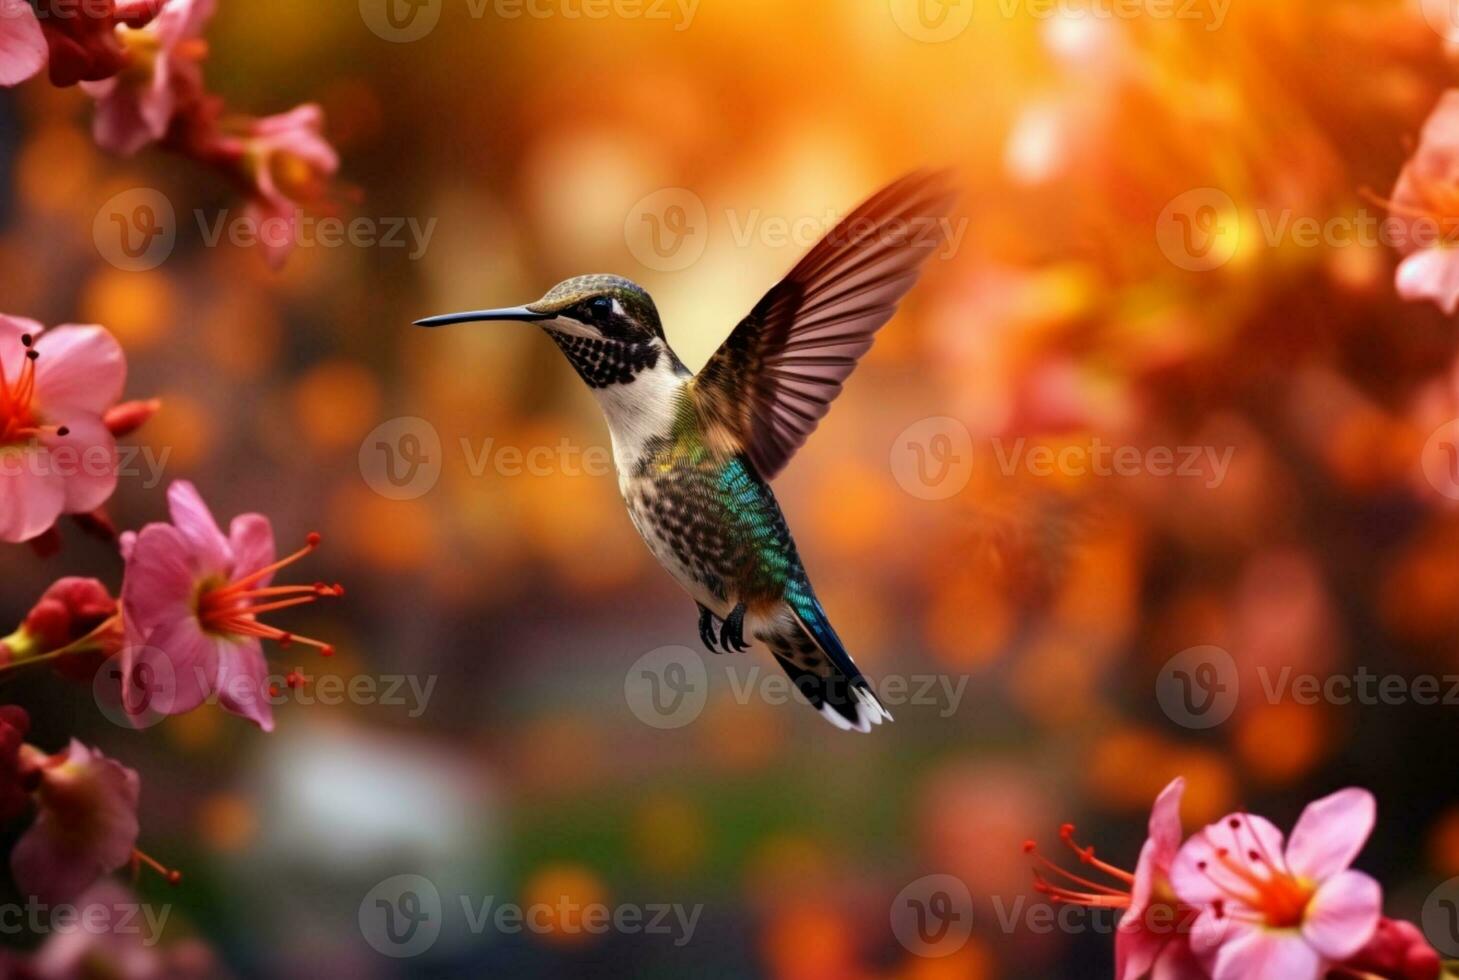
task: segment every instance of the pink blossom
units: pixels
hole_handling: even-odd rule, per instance
[[[1370,941],[1380,919],[1382,896],[1379,884],[1366,874],[1348,868],[1372,831],[1377,806],[1370,792],[1351,787],[1308,805],[1285,844],[1281,832],[1266,819],[1244,813],[1232,814],[1198,832],[1182,846],[1171,870],[1171,881],[1180,900],[1201,909],[1191,932],[1191,949],[1210,969],[1212,980],[1317,980],[1329,968],[1350,959]]]
[[[39,20],[48,46],[49,76],[52,84],[65,87],[83,81],[96,81],[110,77],[127,68],[129,60],[118,33],[119,25],[140,28],[155,18],[167,0],[38,0]]]
[[[339,156],[323,135],[324,115],[318,104],[304,104],[287,113],[250,121],[241,135],[224,141],[238,154],[252,193],[247,213],[259,228],[259,237],[271,265],[280,268],[294,248],[297,237],[297,220],[301,208],[327,200],[329,180],[339,171]]]
[[[45,66],[47,59],[46,40],[39,21],[27,0],[0,0],[0,86],[13,86],[34,76]]]
[[[1360,974],[1392,980],[1438,980],[1442,971],[1442,961],[1419,928],[1410,922],[1382,918],[1369,941],[1357,954],[1342,964],[1345,971],[1355,971]]]
[[[1455,234],[1459,229],[1459,90],[1448,90],[1423,126],[1418,148],[1401,173],[1388,203],[1395,223],[1396,239],[1404,258],[1396,272],[1396,288],[1400,296],[1409,301],[1430,300],[1451,316],[1459,309],[1459,243]]]
[[[138,833],[137,809],[139,782],[136,772],[73,740],[67,749],[49,758],[28,745],[22,752],[32,758],[41,776],[35,794],[38,815],[16,844],[11,855],[12,872],[22,893],[50,903],[73,900],[103,876],[131,862]]]
[[[1176,778],[1157,797],[1150,816],[1147,839],[1142,848],[1134,875],[1129,904],[1116,932],[1116,980],[1137,980],[1152,973],[1164,980],[1201,980],[1206,976],[1191,952],[1188,930],[1195,911],[1179,903],[1170,882],[1170,870],[1183,840],[1179,809],[1185,785],[1184,779]]]
[[[69,649],[70,653],[56,660],[55,669],[72,679],[90,681],[105,659],[120,651],[122,630],[116,601],[100,581],[88,578],[64,577],[51,585],[31,609],[19,629],[0,640],[0,648],[8,662]]]
[[[321,596],[343,594],[338,585],[269,586],[274,573],[314,550],[320,537],[312,533],[303,549],[276,562],[273,530],[267,518],[250,512],[234,518],[226,537],[192,484],[178,480],[167,491],[172,524],[154,523],[121,540],[127,565],[121,594],[127,638],[121,654],[124,706],[131,715],[186,713],[216,694],[224,709],[252,720],[266,731],[272,730],[272,710],[266,698],[268,666],[261,649],[261,639],[316,646],[327,655],[333,652],[329,645],[264,624],[258,618],[261,614],[314,601]]]
[[[127,69],[101,81],[82,83],[82,88],[98,102],[93,127],[95,141],[106,149],[128,155],[165,136],[181,101],[185,104],[198,97],[203,87],[199,61],[207,50],[201,34],[214,11],[215,0],[172,0],[154,21],[142,28],[118,27],[117,34],[130,59]]]
[[[215,980],[223,975],[215,953],[195,938],[168,945],[160,944],[161,935],[151,932],[152,920],[136,915],[140,897],[114,879],[102,879],[75,901],[79,920],[96,924],[92,927],[54,932],[30,958],[18,967],[20,976],[37,980],[92,980],[100,976],[129,980]]]
[[[1151,974],[1161,980],[1205,980],[1207,975],[1190,951],[1188,932],[1196,911],[1179,902],[1170,884],[1169,870],[1179,848],[1182,835],[1179,808],[1185,780],[1175,779],[1161,792],[1152,809],[1148,835],[1133,875],[1095,856],[1094,847],[1082,847],[1075,841],[1073,824],[1064,824],[1060,831],[1061,840],[1078,857],[1081,873],[1069,872],[1040,854],[1034,841],[1026,842],[1024,851],[1034,855],[1036,888],[1053,902],[1076,904],[1094,908],[1123,910],[1116,936],[1116,980],[1137,980]],[[1109,884],[1086,877],[1085,869],[1096,872],[1115,883]]]
[[[0,541],[26,541],[44,533],[62,513],[88,513],[109,499],[117,483],[116,444],[102,417],[120,398],[126,375],[126,362],[119,344],[103,327],[66,325],[46,332],[36,321],[0,315]]]

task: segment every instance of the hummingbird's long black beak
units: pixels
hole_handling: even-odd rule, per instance
[[[534,311],[524,306],[488,310],[474,311],[435,316],[415,321],[415,325],[426,327],[436,327],[473,322],[500,321],[519,321],[528,322],[552,319],[554,314]]]

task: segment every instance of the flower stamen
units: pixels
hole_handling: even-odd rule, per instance
[[[288,556],[220,586],[206,590],[198,598],[198,618],[203,627],[211,632],[273,640],[285,648],[295,642],[318,648],[325,657],[333,654],[333,647],[326,643],[260,622],[257,617],[262,614],[309,604],[321,598],[343,596],[343,587],[316,584],[254,587],[268,576],[298,561],[315,550],[322,541],[320,534],[311,532],[307,537],[305,546]]]

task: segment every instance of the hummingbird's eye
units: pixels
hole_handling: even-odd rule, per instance
[[[610,312],[612,308],[612,301],[609,297],[600,296],[592,299],[588,305],[592,313],[598,316],[606,317]]]

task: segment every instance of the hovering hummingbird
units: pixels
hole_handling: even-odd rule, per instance
[[[745,651],[756,640],[768,649],[809,702],[840,729],[862,731],[891,718],[845,649],[813,589],[769,483],[810,435],[903,295],[912,287],[925,260],[942,246],[953,196],[943,174],[918,172],[894,181],[846,217],[759,301],[697,375],[689,371],[669,346],[653,300],[641,286],[615,275],[590,275],[568,279],[525,306],[451,314],[416,321],[426,327],[481,321],[534,322],[544,328],[597,398],[608,422],[619,483],[631,520],[655,557],[698,604],[700,640],[714,653]]]

